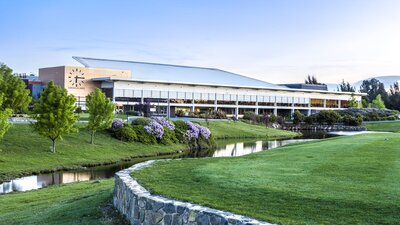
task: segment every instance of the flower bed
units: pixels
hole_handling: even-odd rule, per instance
[[[133,121],[132,124],[126,124],[121,120],[117,119],[113,121],[111,131],[116,138],[122,141],[140,142],[148,144],[153,144],[158,143],[163,144],[180,143],[184,143],[188,144],[190,149],[195,149],[195,150],[211,148],[215,146],[215,142],[212,136],[211,132],[208,128],[195,123],[190,122],[178,121],[172,122],[164,118],[158,117],[154,117],[150,118],[139,118]]]

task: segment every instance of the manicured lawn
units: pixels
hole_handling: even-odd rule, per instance
[[[182,144],[167,145],[146,145],[139,143],[132,143],[122,142],[112,137],[107,132],[100,132],[96,134],[95,145],[90,144],[90,134],[86,129],[82,129],[77,133],[65,136],[63,141],[57,141],[57,151],[55,154],[50,152],[51,143],[49,139],[40,136],[32,131],[29,125],[14,124],[0,142],[0,182],[8,178],[21,176],[26,173],[67,168],[79,167],[83,165],[92,165],[104,163],[110,163],[133,157],[158,155],[156,154],[163,153],[173,152],[186,149],[186,146]]]
[[[111,206],[111,202],[113,186],[113,178],[106,180],[102,180],[78,183],[58,186],[54,186],[34,191],[23,193],[13,193],[5,195],[0,195],[0,224],[93,224],[128,224]]]
[[[266,138],[283,137],[287,137],[299,135],[296,133],[278,129],[268,128],[264,127],[266,126],[248,124],[240,121],[232,122],[234,121],[227,122],[220,122],[210,122],[208,126],[205,122],[200,122],[201,125],[206,126],[211,130],[214,137],[218,139],[227,138]]]
[[[57,153],[51,153],[50,148],[51,144],[50,140],[39,135],[33,132],[29,125],[19,124],[14,124],[0,142],[0,181],[20,176],[24,174],[41,171],[48,171],[66,168],[74,168],[82,166],[110,163],[134,157],[149,156],[153,156],[162,153],[168,153],[175,152],[179,150],[184,150],[188,147],[184,144],[162,145],[147,145],[139,143],[134,143],[122,142],[110,136],[106,131],[97,133],[94,145],[90,144],[90,133],[85,129],[81,127],[79,133],[71,134],[65,136],[63,141],[57,141]],[[216,133],[217,137],[221,137],[222,128],[229,137],[242,137],[237,131],[241,129],[243,133],[253,128],[255,132],[246,134],[263,137],[272,136],[277,134],[291,136],[295,134],[291,132],[269,129],[259,126],[249,125],[242,123],[215,122],[210,124],[211,131]]]
[[[400,132],[400,122],[396,121],[394,122],[382,122],[370,123],[366,123],[365,126],[368,130],[373,131],[393,132]]]
[[[210,158],[177,160],[158,163],[151,167],[135,172],[134,176],[143,184],[153,192],[181,200],[188,201],[253,217],[270,222],[284,224],[398,224],[400,220],[400,134],[366,134],[348,137],[340,137],[287,146],[277,149],[235,158]]]

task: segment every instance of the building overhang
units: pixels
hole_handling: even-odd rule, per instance
[[[366,93],[350,92],[337,92],[333,91],[315,90],[306,89],[286,88],[261,87],[255,86],[243,86],[239,85],[231,86],[233,85],[216,84],[214,85],[210,84],[179,82],[172,82],[157,80],[144,80],[138,79],[120,78],[106,77],[103,77],[99,78],[93,78],[92,81],[104,82],[108,82],[123,81],[128,82],[151,83],[174,84],[180,85],[201,86],[205,86],[217,88],[217,87],[238,88],[244,88],[258,90],[282,91],[294,92],[313,93],[325,94],[344,95],[350,95],[354,94],[356,96],[366,96],[367,94]]]

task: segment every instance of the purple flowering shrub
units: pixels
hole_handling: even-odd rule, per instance
[[[185,134],[185,136],[188,140],[195,139],[199,138],[200,135],[206,139],[207,140],[208,140],[211,134],[210,130],[209,129],[198,124],[193,123],[188,121],[189,122],[186,122],[188,129]]]
[[[158,117],[152,117],[153,120],[158,123],[164,127],[166,127],[171,130],[175,130],[175,125],[169,121],[164,118]]]
[[[121,119],[114,119],[112,122],[112,129],[117,130],[123,127],[124,125],[124,121]]]
[[[144,126],[145,131],[150,134],[154,136],[158,139],[162,139],[164,134],[164,129],[162,125],[158,123],[154,120],[153,119],[150,123]]]

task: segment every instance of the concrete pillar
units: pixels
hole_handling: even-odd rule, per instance
[[[275,116],[278,116],[277,109],[278,108],[274,108],[274,111],[273,112]]]
[[[307,112],[307,116],[310,116],[311,114],[311,109],[308,109]]]
[[[326,99],[324,99],[324,106],[322,107],[326,108]]]
[[[171,117],[171,116],[170,113],[171,115],[170,110],[170,102],[169,91],[168,91],[167,106],[167,118],[170,119]]]
[[[341,100],[338,100],[338,108],[341,108]]]
[[[235,109],[235,118],[238,119],[239,112],[239,108],[237,106]]]

